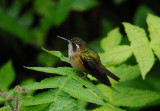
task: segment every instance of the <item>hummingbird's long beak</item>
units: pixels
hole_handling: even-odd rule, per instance
[[[64,40],[68,42],[69,42],[71,41],[63,37],[57,35],[57,37]]]

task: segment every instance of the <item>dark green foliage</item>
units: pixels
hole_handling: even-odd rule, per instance
[[[150,7],[141,4],[136,10],[134,15],[133,24],[127,22],[123,22],[125,35],[120,29],[122,28],[113,28],[118,20],[112,19],[117,17],[114,13],[104,9],[101,13],[105,15],[100,19],[99,23],[102,24],[100,33],[102,34],[99,38],[90,43],[87,42],[92,48],[98,51],[101,60],[104,66],[120,78],[120,82],[117,82],[109,78],[112,84],[112,88],[102,84],[89,74],[87,80],[80,77],[85,75],[84,74],[71,67],[67,67],[70,63],[69,59],[65,56],[64,50],[59,48],[67,47],[67,43],[58,45],[58,40],[51,45],[56,50],[47,50],[49,45],[44,42],[49,41],[52,36],[48,38],[49,33],[62,27],[67,23],[68,18],[72,15],[70,19],[73,24],[69,24],[74,26],[70,29],[73,31],[69,39],[74,35],[75,27],[81,27],[82,29],[77,31],[83,35],[87,35],[86,30],[87,28],[82,20],[83,14],[87,16],[83,18],[89,18],[87,22],[88,27],[94,28],[90,22],[94,24],[97,18],[96,14],[101,12],[95,12],[102,6],[101,1],[95,0],[33,0],[35,1],[27,0],[14,0],[8,4],[7,0],[1,0],[0,5],[0,32],[2,36],[0,40],[7,41],[6,43],[9,47],[13,47],[17,54],[22,53],[15,49],[18,47],[24,47],[29,45],[33,46],[29,50],[35,49],[42,52],[36,55],[36,66],[40,66],[37,63],[43,66],[37,67],[28,67],[34,64],[28,65],[30,61],[24,65],[25,70],[35,70],[31,73],[32,77],[36,71],[44,75],[50,74],[50,77],[44,78],[38,82],[32,78],[21,81],[19,88],[29,90],[30,94],[18,94],[17,89],[12,87],[18,82],[14,82],[16,74],[22,73],[20,77],[26,74],[19,71],[20,66],[16,66],[15,58],[13,58],[14,67],[11,60],[3,64],[0,68],[0,102],[1,106],[0,111],[10,111],[7,97],[13,97],[13,100],[9,99],[15,108],[16,99],[18,96],[21,104],[20,111],[85,111],[89,110],[94,111],[138,111],[144,108],[152,107],[160,105],[160,79],[159,72],[160,62],[159,64],[160,56],[160,17],[152,15],[156,13]],[[119,8],[130,0],[112,0],[112,6],[117,5]],[[61,68],[58,61],[63,61],[64,65]],[[88,103],[94,104],[94,107],[87,107]],[[68,33],[67,30],[60,29],[64,33]],[[45,47],[43,53],[41,50],[42,45]],[[32,6],[26,10],[25,10],[28,4]],[[35,19],[37,16],[38,23],[35,23]],[[73,18],[75,17],[78,21],[74,22]],[[19,42],[24,45],[18,45]],[[2,47],[3,51],[7,49]],[[84,40],[88,40],[84,36]],[[12,50],[9,54],[13,54]],[[17,55],[13,55],[18,59]],[[98,30],[99,26],[95,28]],[[78,22],[78,24],[74,24],[74,23]]]

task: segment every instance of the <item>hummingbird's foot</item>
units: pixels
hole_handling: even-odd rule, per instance
[[[80,78],[82,78],[88,80],[87,75],[89,74],[85,74],[85,75]]]

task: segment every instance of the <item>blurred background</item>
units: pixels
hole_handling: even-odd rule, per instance
[[[129,22],[133,24],[137,25],[145,29],[147,29],[146,21],[145,20],[148,13],[151,13],[160,16],[160,0],[96,0],[0,0],[0,66],[7,62],[8,60],[12,60],[13,65],[16,73],[16,77],[15,81],[12,86],[20,83],[24,80],[28,78],[34,78],[37,82],[44,78],[51,75],[45,75],[38,72],[27,70],[22,66],[50,66],[55,67],[65,65],[69,65],[62,62],[57,58],[49,54],[42,50],[42,46],[43,47],[49,50],[58,50],[62,52],[67,57],[67,48],[68,44],[66,42],[56,38],[56,34],[64,37],[70,39],[77,36],[85,40],[93,48],[100,53],[102,50],[99,45],[99,41],[106,36],[109,31],[116,27],[120,27],[121,34],[125,34],[123,29],[122,22]]]

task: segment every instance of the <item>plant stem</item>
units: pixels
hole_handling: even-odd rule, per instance
[[[12,111],[16,111],[15,110],[12,104],[10,104],[12,103],[8,101],[8,103]]]
[[[16,103],[16,111],[19,111],[20,106],[19,105],[19,96],[20,96],[19,92],[17,92]]]

